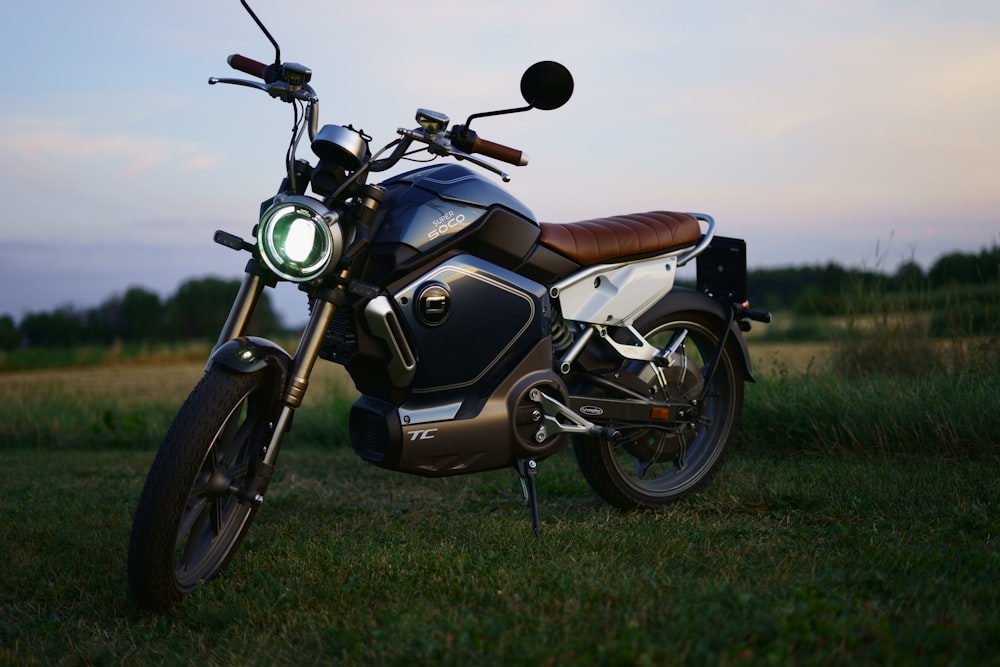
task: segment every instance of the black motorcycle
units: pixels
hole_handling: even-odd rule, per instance
[[[235,54],[228,63],[255,80],[212,78],[209,82],[253,87],[293,106],[295,127],[278,193],[264,202],[251,241],[219,230],[215,242],[250,255],[243,281],[202,378],[176,416],[154,461],[138,503],[129,547],[128,576],[134,598],[144,608],[161,609],[217,575],[232,557],[266,496],[282,439],[304,398],[313,366],[319,359],[344,365],[360,393],[348,416],[351,443],[359,457],[387,469],[426,476],[448,476],[512,467],[518,471],[536,535],[540,529],[534,479],[540,462],[571,444],[584,477],[600,498],[621,509],[661,507],[705,486],[719,473],[741,416],[744,381],[752,381],[751,362],[742,333],[752,320],[769,321],[769,313],[748,310],[744,241],[716,236],[710,215],[657,211],[561,224],[539,223],[526,206],[472,166],[510,179],[482,156],[521,167],[528,162],[522,151],[482,139],[470,126],[481,118],[536,109],[553,110],[568,102],[574,88],[571,74],[555,61],[530,66],[520,81],[526,106],[472,115],[461,125],[441,113],[420,108],[414,129],[399,129],[395,140],[372,155],[369,136],[351,126],[318,125],[318,103],[308,67],[281,61],[279,46],[244,0],[240,1],[275,47],[275,62],[267,65]],[[281,281],[296,283],[308,299],[309,319],[294,353],[245,332],[262,290]],[[421,158],[455,158],[371,183],[374,176],[419,153]],[[697,289],[675,286],[677,269],[696,259]],[[307,135],[315,161],[297,159],[297,147]]]

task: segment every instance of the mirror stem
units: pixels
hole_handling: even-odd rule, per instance
[[[464,127],[466,132],[468,132],[472,121],[477,118],[496,116],[524,112],[529,111],[535,108],[532,104],[527,106],[495,111],[478,113],[470,115],[467,120]]]

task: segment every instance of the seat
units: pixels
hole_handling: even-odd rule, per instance
[[[570,223],[541,223],[540,244],[584,266],[619,261],[646,256],[651,256],[695,243],[702,237],[698,220],[692,214],[660,211],[615,216]]]

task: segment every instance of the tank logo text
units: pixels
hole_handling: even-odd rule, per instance
[[[464,214],[457,214],[453,211],[450,211],[431,222],[433,228],[428,234],[428,239],[432,240],[444,235],[458,231],[465,227],[466,217]]]

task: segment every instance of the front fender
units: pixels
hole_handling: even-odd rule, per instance
[[[637,324],[653,319],[657,319],[666,313],[688,311],[694,311],[708,314],[720,320],[720,326],[728,320],[730,315],[725,306],[721,303],[697,291],[682,287],[675,287],[664,297],[637,320]],[[755,382],[753,374],[751,358],[745,338],[735,319],[730,325],[730,338],[737,342],[741,357],[746,381]]]
[[[209,357],[208,366],[216,364],[221,365],[241,373],[252,373],[265,368],[271,368],[276,374],[276,387],[283,390],[292,368],[292,357],[279,345],[267,339],[251,336],[245,336],[232,339],[217,347]]]

